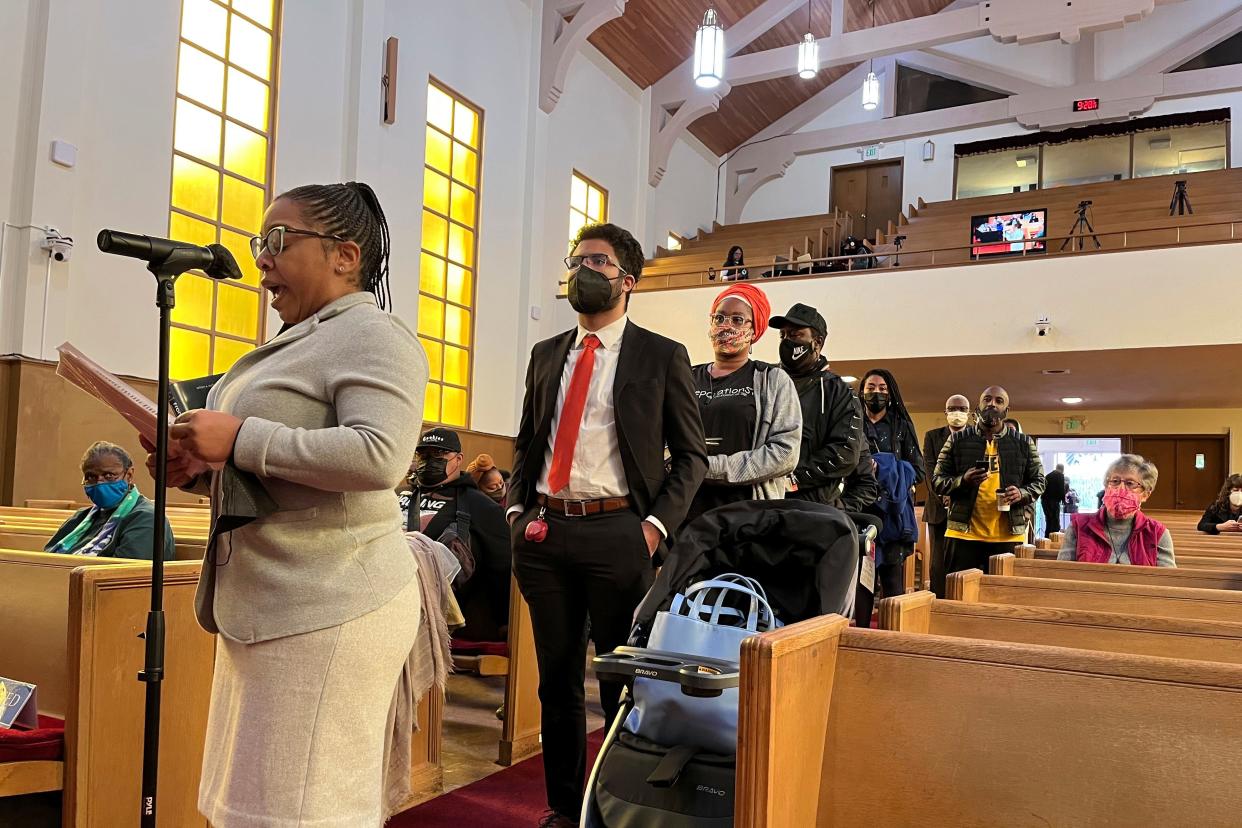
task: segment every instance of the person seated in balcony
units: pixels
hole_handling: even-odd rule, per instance
[[[866,255],[875,251],[866,240],[850,235],[842,241],[840,256],[854,256],[861,257],[847,260],[844,264],[847,270],[869,269],[876,266],[875,257]]]
[[[1227,477],[1217,498],[1206,510],[1197,527],[1199,531],[1209,534],[1234,533],[1242,532],[1242,474],[1232,474]]]
[[[133,481],[134,467],[131,458],[121,446],[99,440],[89,447],[80,462],[85,495],[95,505],[77,512],[62,525],[43,549],[47,552],[88,556],[151,560],[154,540],[154,506],[152,501],[141,495]],[[164,519],[164,560],[174,559],[175,543],[170,524]]]
[[[1164,525],[1142,513],[1141,506],[1151,495],[1157,482],[1158,471],[1154,463],[1138,455],[1124,454],[1111,464],[1105,474],[1103,506],[1098,512],[1072,514],[1057,560],[1128,565],[1176,567],[1171,533]]]
[[[744,262],[744,252],[742,246],[734,245],[730,249],[725,261],[722,265],[720,271],[720,281],[736,281],[748,279],[749,274]]]

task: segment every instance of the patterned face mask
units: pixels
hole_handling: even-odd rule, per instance
[[[749,325],[742,328],[737,328],[730,325],[718,325],[712,324],[709,329],[709,339],[716,353],[731,356],[748,352],[752,342],[754,333]]]

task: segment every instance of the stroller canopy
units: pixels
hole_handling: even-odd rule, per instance
[[[825,614],[846,612],[853,598],[859,552],[857,530],[845,512],[822,504],[792,500],[740,502],[710,510],[682,529],[654,584],[637,610],[631,645],[644,646],[657,612],[669,609],[673,596],[696,582],[727,572],[737,572],[760,581],[776,616],[786,624]]]

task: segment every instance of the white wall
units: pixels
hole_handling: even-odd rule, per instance
[[[712,154],[701,142],[688,134],[675,142],[665,174],[658,188],[646,187],[650,204],[647,236],[643,242],[644,250],[650,257],[658,245],[664,245],[670,231],[686,238],[696,236],[700,228],[710,229],[716,216],[715,203],[717,187],[717,169],[722,159]],[[720,186],[723,191],[725,174],[720,170]]]
[[[1236,282],[1236,263],[1242,244],[1221,244],[1003,263],[761,282],[773,308],[785,308],[802,301],[820,309],[829,324],[828,354],[837,360],[1096,350],[1242,342],[1242,329],[1233,303],[1187,302],[1187,296],[1227,296]],[[717,286],[639,294],[632,302],[630,315],[637,323],[686,343],[693,361],[707,361],[711,355],[705,336],[686,332],[686,320],[703,319]],[[776,337],[765,337],[754,350],[757,358],[770,361],[778,359]],[[1032,322],[1043,313],[1052,316],[1053,334],[1036,338]]]

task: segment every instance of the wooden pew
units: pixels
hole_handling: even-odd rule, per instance
[[[916,826],[1234,825],[1239,817],[1232,768],[1242,736],[1242,666],[850,628],[840,616],[823,616],[743,641],[735,824],[741,828]]]
[[[1242,590],[1242,572],[1216,569],[1187,569],[1171,567],[1151,567],[1017,558],[1013,553],[990,557],[989,572],[994,575],[1011,575],[1029,577],[1139,584],[1154,584],[1192,588],[1209,589]]]
[[[948,574],[946,592],[950,600],[1096,611],[1127,614],[1242,622],[1242,591],[1199,589],[1160,585],[1149,585],[986,575],[978,569]]]
[[[963,601],[937,599],[931,592],[919,592],[880,601],[880,628],[893,631],[1077,648],[1102,651],[1242,664],[1242,623],[1178,619],[1150,616],[1005,604],[969,603]]]
[[[1177,569],[1242,570],[1242,551],[1207,549],[1209,550],[1194,550],[1200,554],[1176,554]],[[1054,561],[1058,559],[1059,548],[1039,548],[1028,545],[1022,545],[1015,548],[1015,556],[1020,559]]]
[[[538,669],[529,610],[522,596],[515,577],[511,576],[510,607],[508,634],[509,661],[504,701],[505,714],[498,749],[498,764],[508,766],[539,751],[541,735],[541,710],[538,694]]]
[[[0,525],[0,547],[24,551],[41,552],[53,534],[49,530],[7,525]],[[187,561],[202,560],[205,554],[206,540],[185,539],[175,535],[175,559]],[[102,558],[106,562],[116,562],[128,559]],[[69,556],[81,560],[82,556]]]

